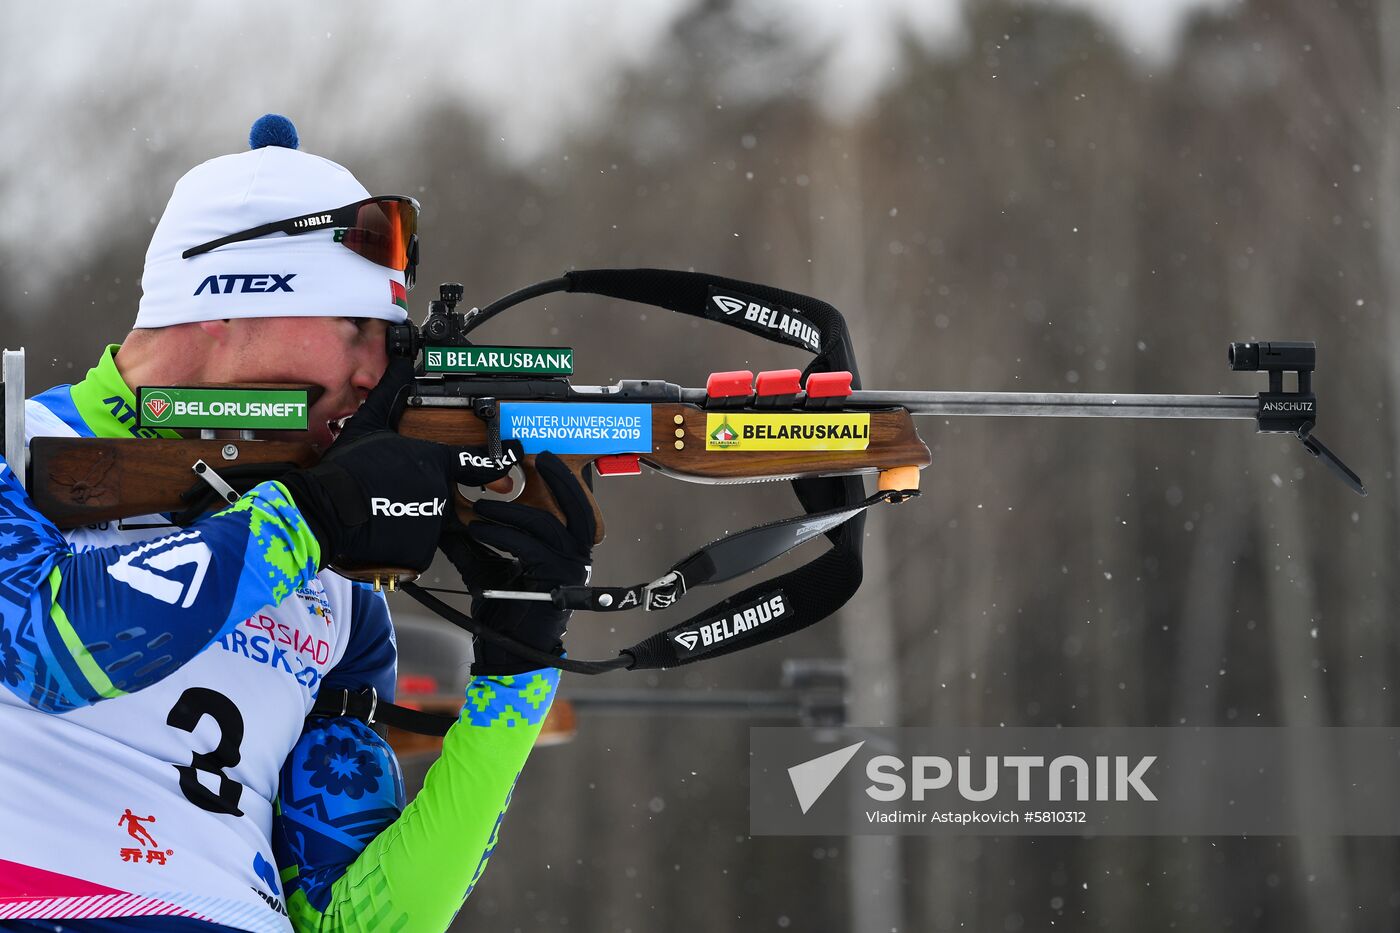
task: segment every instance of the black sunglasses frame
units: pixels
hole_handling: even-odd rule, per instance
[[[330,228],[351,226],[356,219],[360,208],[373,203],[392,201],[409,204],[417,217],[421,207],[415,198],[404,196],[380,196],[367,198],[329,211],[315,212],[261,225],[216,239],[185,250],[181,255],[187,259],[233,243],[255,239],[278,232],[291,236]],[[407,261],[406,268],[401,270],[405,275],[406,289],[413,289],[418,255],[418,237],[415,231],[406,247]]]

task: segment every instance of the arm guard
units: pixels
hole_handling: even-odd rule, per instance
[[[8,468],[0,460],[0,683],[35,709],[59,713],[138,690],[167,676],[257,609],[279,602],[316,575],[320,547],[282,485],[263,483],[230,508],[175,533],[141,543],[75,551],[52,524],[39,514]]]

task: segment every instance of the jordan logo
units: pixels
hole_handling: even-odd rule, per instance
[[[122,862],[165,865],[169,856],[173,855],[173,849],[159,849],[158,844],[143,824],[157,822],[154,814],[143,817],[136,815],[130,808],[126,808],[123,814],[118,818],[117,826],[125,826],[128,834],[139,846],[124,846],[118,851]]]
[[[155,822],[155,816],[140,817],[135,815],[128,807],[118,821],[118,825],[126,824],[128,833],[131,837],[141,844],[154,848],[158,845],[151,835],[140,823],[147,822]]]

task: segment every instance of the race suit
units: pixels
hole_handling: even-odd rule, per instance
[[[383,595],[328,571],[318,573],[319,546],[286,489],[278,482],[259,485],[230,508],[177,530],[158,515],[60,532],[36,510],[7,464],[0,460],[0,819],[0,929],[54,929],[27,925],[37,918],[61,920],[64,930],[111,929],[109,918],[131,918],[123,928],[182,930],[443,930],[479,878],[495,845],[500,819],[558,685],[557,670],[472,680],[463,709],[419,795],[405,808],[401,774],[389,746],[366,725],[352,718],[306,718],[321,689],[375,687],[386,701],[393,698],[396,650]],[[27,434],[111,437],[175,436],[136,425],[133,393],[119,375],[111,346],[82,382],[45,391],[26,405]],[[100,487],[101,476],[56,476],[43,481]]]

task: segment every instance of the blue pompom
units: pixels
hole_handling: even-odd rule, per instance
[[[279,114],[268,113],[259,118],[252,126],[249,137],[250,149],[257,149],[269,146],[275,146],[292,149],[297,149],[300,143],[295,127],[288,118]]]

